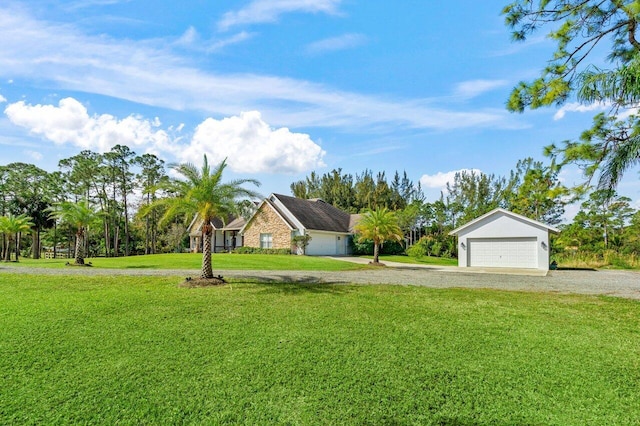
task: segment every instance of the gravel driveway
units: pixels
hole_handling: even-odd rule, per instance
[[[412,285],[436,288],[487,288],[505,290],[530,291],[543,291],[597,295],[606,295],[640,300],[640,273],[633,271],[578,271],[568,270],[552,271],[546,276],[529,276],[488,273],[464,272],[458,268],[442,267],[415,268],[407,266],[336,272],[320,271],[277,271],[235,270],[213,271],[227,278],[280,282],[355,284],[381,284]],[[71,268],[56,269],[17,267],[10,265],[0,265],[0,274],[4,273],[55,275],[138,275],[186,277],[199,275],[199,270],[166,270]]]

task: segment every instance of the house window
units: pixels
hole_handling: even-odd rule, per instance
[[[270,233],[261,233],[260,236],[260,248],[264,249],[268,249],[272,248],[272,234]]]

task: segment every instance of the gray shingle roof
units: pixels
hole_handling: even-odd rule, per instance
[[[296,218],[306,229],[313,230],[339,232],[349,233],[352,219],[350,214],[339,209],[318,199],[310,200],[297,198],[279,194],[273,194]]]

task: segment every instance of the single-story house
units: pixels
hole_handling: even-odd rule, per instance
[[[545,270],[549,270],[549,253],[550,249],[549,238],[550,233],[559,233],[559,229],[503,209],[498,208],[450,232],[450,235],[458,235],[458,263],[460,267],[474,267],[519,268]]]
[[[319,199],[304,199],[278,194],[272,194],[258,206],[256,211],[240,231],[244,245],[248,247],[282,249],[291,249],[293,254],[322,255],[345,255],[350,254],[350,246],[349,241],[353,234],[353,229],[360,216],[347,213]],[[311,238],[304,252],[293,244],[293,237],[307,235]]]
[[[220,218],[215,218],[211,223],[213,230],[211,238],[211,250],[213,253],[220,252],[227,252],[243,245],[242,237],[239,234],[240,229],[244,226],[246,220],[242,217],[229,217],[224,223]],[[187,229],[190,239],[190,252],[198,253],[202,252],[203,245],[202,238],[202,227],[205,220],[196,215]]]

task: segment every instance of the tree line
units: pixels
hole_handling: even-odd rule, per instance
[[[168,181],[163,160],[151,154],[138,155],[126,146],[116,145],[108,152],[102,154],[86,150],[74,156],[59,161],[59,171],[49,172],[27,163],[12,163],[0,167],[0,216],[14,220],[18,217],[28,218],[31,241],[21,246],[25,229],[15,232],[15,227],[2,226],[2,253],[7,253],[12,239],[16,239],[15,254],[22,252],[35,258],[40,258],[42,244],[51,249],[55,257],[61,249],[71,254],[76,232],[70,224],[55,220],[54,206],[67,202],[88,202],[96,213],[87,238],[91,238],[91,244],[85,244],[92,255],[113,256],[136,254],[148,254],[175,249],[184,238],[184,226],[181,221],[177,221],[159,230],[159,218],[162,212],[156,207],[145,209],[159,198],[167,195],[167,187],[161,184]]]
[[[322,174],[313,172],[304,179],[290,184],[292,194],[300,198],[318,198],[348,212],[357,213],[385,209],[394,213],[404,237],[403,243],[387,242],[382,253],[408,253],[414,255],[457,256],[457,246],[454,238],[448,235],[451,230],[496,208],[500,207],[551,225],[558,225],[563,231],[553,242],[554,253],[559,256],[582,254],[601,256],[608,251],[637,255],[640,251],[640,214],[631,207],[631,200],[620,196],[613,190],[594,190],[586,193],[583,188],[568,188],[558,178],[560,167],[552,160],[549,164],[528,158],[519,161],[507,176],[501,176],[472,171],[459,171],[436,200],[427,201],[420,185],[409,178],[406,172],[395,172],[389,181],[385,172],[364,171],[354,175],[338,169]],[[58,171],[47,172],[32,164],[16,163],[0,166],[0,231],[2,238],[0,249],[3,260],[24,254],[38,259],[43,245],[53,257],[65,252],[69,258],[78,242],[79,228],[69,221],[55,220],[63,217],[60,207],[84,203],[94,211],[88,232],[82,232],[82,245],[88,256],[123,256],[181,250],[185,243],[187,214],[177,215],[169,224],[160,221],[168,206],[160,201],[171,198],[180,190],[167,175],[164,161],[151,154],[138,155],[126,146],[117,145],[104,154],[86,151],[60,161]],[[560,224],[567,205],[582,198],[581,209],[571,224]],[[373,243],[354,238],[356,252],[373,251]]]
[[[470,171],[459,171],[435,201],[427,201],[420,186],[409,179],[405,171],[401,174],[396,171],[390,183],[383,172],[375,173],[368,170],[354,176],[339,169],[320,175],[314,172],[304,179],[291,184],[291,193],[300,198],[321,198],[339,208],[354,213],[386,209],[394,212],[404,236],[404,244],[386,242],[381,251],[386,254],[407,253],[418,257],[427,255],[451,257],[457,256],[457,245],[454,237],[448,235],[450,231],[496,208],[503,208],[541,222],[559,227],[563,232],[552,240],[554,253],[557,259],[587,255],[602,257],[608,252],[637,256],[640,251],[640,212],[633,209],[629,198],[620,196],[613,190],[579,187],[569,188],[559,180],[560,167],[552,159],[549,164],[529,158],[517,162],[513,170],[506,176]],[[580,209],[572,223],[561,224],[567,205],[581,201]],[[355,252],[372,252],[373,243],[354,238]]]

